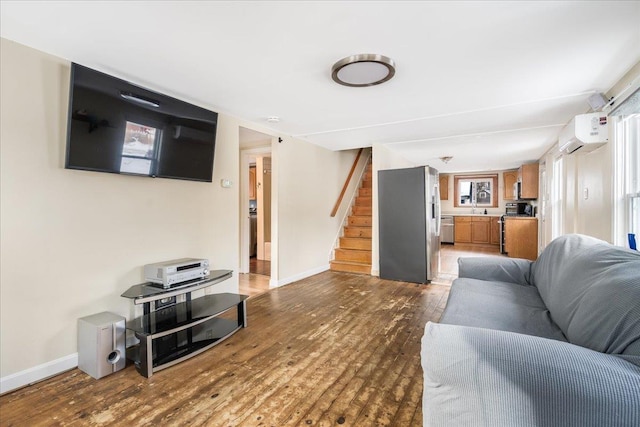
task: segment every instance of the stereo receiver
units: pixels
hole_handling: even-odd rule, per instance
[[[168,261],[145,265],[144,270],[145,280],[149,281],[153,283],[160,284],[165,288],[169,288],[173,285],[187,281],[206,277],[209,273],[209,260],[205,259],[189,258],[182,258]]]

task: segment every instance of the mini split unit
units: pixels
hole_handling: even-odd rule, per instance
[[[595,113],[584,114],[575,116],[561,132],[559,138],[559,150],[568,154],[570,154],[580,149],[584,152],[589,152],[594,150],[607,143],[609,139],[608,126],[608,116],[604,113],[599,112]]]

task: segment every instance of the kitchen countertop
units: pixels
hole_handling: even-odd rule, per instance
[[[537,215],[533,217],[529,216],[507,216],[503,214],[490,213],[486,214],[478,214],[458,213],[441,213],[441,217],[446,216],[451,216],[455,217],[459,216],[464,217],[500,217],[504,215],[505,218],[514,219],[538,219]]]
[[[479,214],[456,213],[441,213],[441,216],[464,216],[485,217],[499,217],[503,215],[503,214],[490,213],[486,214],[481,213]]]

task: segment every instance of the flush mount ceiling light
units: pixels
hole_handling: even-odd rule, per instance
[[[443,156],[445,157],[440,157],[440,159],[443,163],[447,164],[448,162],[452,160],[453,156]]]
[[[336,82],[342,85],[352,87],[363,87],[377,85],[385,82],[391,79],[395,73],[395,63],[392,59],[382,55],[374,54],[360,54],[350,56],[342,59],[335,63],[332,68],[332,79]]]

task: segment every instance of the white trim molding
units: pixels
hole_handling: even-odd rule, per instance
[[[306,278],[323,272],[329,270],[330,266],[331,265],[327,264],[295,275],[284,279],[278,280],[270,279],[270,288],[275,288],[283,286]]]
[[[43,380],[74,368],[78,367],[78,354],[76,353],[58,359],[0,378],[0,394],[2,394]]]

